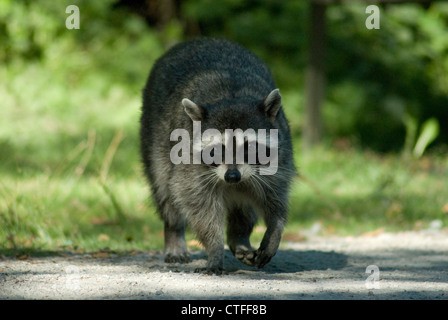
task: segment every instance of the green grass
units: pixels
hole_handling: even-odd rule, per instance
[[[351,149],[340,151],[321,149],[302,157],[298,164],[302,167],[303,179],[295,185],[291,203],[291,224],[300,227],[301,224],[310,225],[317,221],[323,226],[323,231],[329,234],[352,234],[357,235],[381,228],[387,231],[426,228],[432,220],[441,220],[446,227],[447,219],[446,205],[448,201],[448,163],[446,157],[426,157],[418,161],[404,159],[398,155],[378,155],[367,152],[361,152]]]
[[[26,64],[11,64],[0,70],[0,254],[37,253],[69,250],[96,251],[106,248],[119,251],[163,249],[163,227],[149,198],[148,188],[142,174],[138,146],[138,124],[141,95],[140,91],[150,67],[140,69],[138,85],[130,86],[111,77],[108,72],[91,75],[87,72],[74,82],[60,80],[70,76],[59,69],[49,70],[47,64],[30,63]],[[448,160],[446,156],[434,154],[418,160],[405,160],[399,154],[380,155],[347,147],[343,150],[327,147],[303,154],[296,138],[295,160],[302,176],[294,181],[290,202],[289,223],[285,233],[287,239],[301,239],[314,224],[319,223],[321,235],[357,235],[383,228],[387,231],[426,228],[432,220],[440,220],[446,227],[448,220]],[[293,92],[284,92],[285,105],[290,113],[298,107],[301,97]],[[295,117],[290,121],[294,132],[299,132],[300,121]],[[261,240],[263,228],[257,227],[253,238],[256,242]],[[188,233],[188,240],[194,239],[194,234]]]

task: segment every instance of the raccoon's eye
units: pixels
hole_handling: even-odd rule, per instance
[[[264,144],[258,143],[257,144],[257,161],[256,159],[257,164],[261,164],[260,158],[262,157],[266,158],[270,158],[271,151],[269,147]],[[260,154],[260,150],[263,150],[262,154],[261,152]],[[264,160],[263,162],[265,162]]]
[[[244,146],[244,161],[245,163],[254,164],[254,160],[256,163],[257,159],[256,153],[257,151],[257,146],[255,142],[251,142],[245,141]]]
[[[261,146],[265,149],[266,157],[268,157],[269,159],[271,152],[271,151],[269,147],[265,145]]]
[[[225,146],[221,144],[222,145],[217,145],[212,147],[210,150],[210,158],[214,159],[213,160],[213,162],[209,165],[211,166],[215,166],[215,167],[222,163],[223,163],[223,159],[225,152]],[[219,162],[219,159],[215,159],[215,150],[221,148],[221,161]],[[217,153],[216,156],[219,156]],[[215,162],[217,162],[218,160],[218,163]]]

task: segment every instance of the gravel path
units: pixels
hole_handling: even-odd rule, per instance
[[[185,265],[163,263],[163,254],[146,252],[123,255],[111,253],[81,254],[62,253],[48,257],[30,257],[14,258],[0,257],[0,299],[448,299],[448,233],[444,231],[428,232],[387,233],[371,237],[338,237],[326,238],[314,237],[299,243],[283,243],[278,253],[264,269],[258,270],[243,265],[228,252],[225,261],[226,274],[219,276],[194,273],[195,268],[205,266],[205,254],[199,251],[192,254],[193,261]],[[369,265],[372,273],[365,273]]]

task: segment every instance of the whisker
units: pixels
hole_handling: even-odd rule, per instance
[[[260,185],[264,186],[268,189],[273,193],[276,195],[277,195],[277,193],[275,189],[266,181],[264,177],[259,175],[254,175],[255,179],[260,183]]]
[[[201,173],[203,174],[198,175],[199,180],[200,178],[200,183],[202,184],[204,188],[206,188],[212,183],[213,183],[215,176],[216,178],[216,172],[215,174],[214,170],[206,170],[208,171]]]
[[[266,197],[264,190],[264,189],[259,181],[255,178],[256,176],[257,175],[253,175],[248,181],[255,191],[257,195],[261,197],[264,201]],[[253,176],[253,180],[252,178]]]

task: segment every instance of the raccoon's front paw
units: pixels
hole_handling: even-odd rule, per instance
[[[213,274],[217,275],[221,275],[222,274],[224,269],[223,266],[223,255],[219,254],[210,255],[208,259],[207,264],[205,268],[198,268],[194,271],[198,273],[203,273],[211,275]]]
[[[187,263],[191,262],[191,259],[188,253],[184,252],[182,253],[177,254],[171,253],[166,253],[165,256],[165,262],[168,263]]]
[[[256,252],[253,250],[251,250],[237,249],[235,253],[235,257],[242,262],[247,265],[251,266],[255,266],[255,262]]]
[[[197,273],[202,273],[210,275],[222,275],[223,273],[224,272],[222,267],[207,267],[203,268],[196,268],[194,272]]]
[[[269,250],[263,249],[258,249],[255,253],[254,266],[255,266],[259,268],[263,268],[272,258],[276,253],[277,252],[270,252]]]

